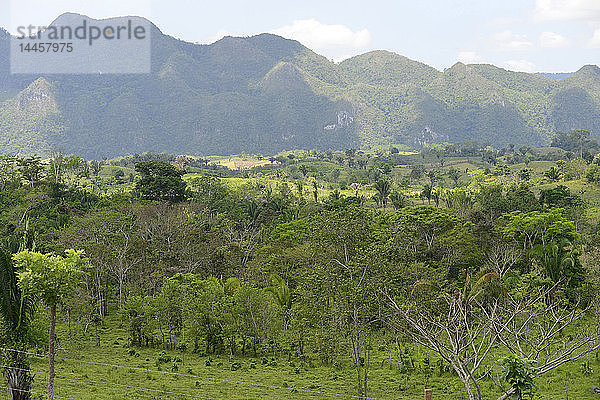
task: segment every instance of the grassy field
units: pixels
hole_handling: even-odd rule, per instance
[[[230,357],[226,355],[205,356],[188,351],[166,350],[159,348],[132,348],[128,342],[128,333],[116,310],[104,320],[97,344],[95,328],[69,339],[64,321],[59,327],[60,344],[57,362],[56,397],[85,400],[134,399],[291,399],[341,399],[354,397],[356,376],[349,355],[342,357],[333,365],[323,365],[313,353],[303,360],[276,353]],[[282,185],[287,185],[290,193],[298,197],[298,182],[303,184],[302,197],[309,201],[313,199],[312,181],[318,182],[318,199],[321,203],[336,191],[345,196],[354,196],[354,191],[346,188],[366,171],[325,160],[301,159],[276,170],[267,167],[262,171],[250,170],[255,167],[268,166],[272,162],[249,156],[212,157],[210,162],[240,172],[220,179],[230,190],[243,193],[249,188],[270,187],[275,194]],[[436,358],[415,344],[407,346],[411,367],[401,367],[396,351],[385,346],[383,338],[379,337],[373,346],[369,377],[369,397],[380,399],[422,399],[424,387],[433,388],[434,399],[457,400],[467,398],[461,381]],[[447,173],[452,167],[460,172],[458,186],[465,186],[475,181],[468,172],[490,168],[477,158],[449,157],[442,164],[435,157],[406,152],[400,152],[410,162],[393,167],[389,173],[395,190],[400,191],[416,204],[427,204],[420,194],[430,178],[426,176],[406,182],[414,166],[424,165],[428,171],[434,170],[440,177],[435,186],[446,189],[456,186]],[[533,399],[600,399],[592,390],[600,385],[600,353],[592,353],[588,358],[567,364],[535,380],[538,388]],[[532,169],[532,190],[538,195],[540,190],[564,185],[587,202],[586,219],[600,221],[600,186],[588,184],[584,179],[550,183],[542,174],[557,163],[548,160],[509,165],[512,176],[483,176],[486,182],[518,182],[515,173],[525,168]],[[81,179],[80,183],[93,193],[106,194],[130,191],[134,188],[133,168],[103,165],[98,177]],[[32,369],[36,371],[33,399],[45,399],[47,358],[32,357]],[[489,379],[481,382],[482,398],[494,400],[502,393],[495,380]],[[363,184],[358,191],[374,207],[374,184]],[[183,179],[188,180],[204,174],[187,173]],[[8,399],[8,394],[3,391],[0,399]],[[301,169],[304,165],[309,172],[303,174]]]
[[[213,162],[218,165],[224,166],[232,170],[246,170],[251,169],[257,167],[262,167],[266,166],[277,165],[277,163],[274,163],[267,159],[258,159],[254,157],[250,156],[234,156],[214,161]]]
[[[130,348],[127,343],[127,333],[118,316],[114,313],[106,318],[104,327],[100,328],[100,346],[97,345],[94,328],[90,328],[91,337],[81,333],[78,338],[68,339],[65,324],[59,326],[60,350],[57,356],[56,399],[67,398],[86,400],[135,399],[184,399],[189,398],[212,399],[338,399],[351,398],[355,390],[355,373],[348,361],[341,361],[332,366],[325,366],[313,359],[304,362],[281,354],[272,354],[255,357],[204,356],[182,351],[164,351],[160,349]],[[399,369],[396,353],[374,345],[369,379],[370,397],[380,399],[422,399],[424,387],[433,388],[434,399],[455,400],[466,398],[461,382],[449,371],[441,371],[437,360],[418,347],[412,345],[408,354],[415,366],[413,371]],[[593,393],[592,388],[598,386],[598,373],[600,366],[598,354],[591,354],[588,360],[589,364],[585,369],[582,361],[571,363],[567,368],[560,368],[537,379],[538,390],[533,399],[598,399],[598,395]],[[46,385],[47,358],[32,357],[32,369],[37,371],[33,392],[44,393]],[[491,379],[480,383],[484,399],[496,399],[501,391]],[[41,395],[34,395],[33,399],[43,399]],[[5,392],[0,398],[9,398]]]

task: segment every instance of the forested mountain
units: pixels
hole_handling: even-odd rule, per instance
[[[586,129],[600,136],[600,69],[596,66],[585,66],[567,78],[556,80],[542,75],[512,72],[489,65],[466,65],[458,63],[444,72],[385,50],[370,52],[335,64],[295,41],[268,34],[242,38],[226,37],[210,45],[191,44],[166,35],[150,23],[152,34],[152,71],[150,75],[53,75],[43,76],[9,75],[9,34],[0,30],[0,153],[43,153],[54,147],[93,158],[145,151],[195,154],[274,153],[284,149],[299,148],[335,149],[397,143],[418,147],[425,143],[472,140],[497,144],[543,144],[557,130]],[[64,20],[81,20],[82,16],[67,14],[60,17]]]

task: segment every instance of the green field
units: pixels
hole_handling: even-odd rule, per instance
[[[315,360],[303,361],[277,353],[246,357],[219,355],[202,356],[184,351],[128,347],[126,330],[121,326],[119,317],[115,314],[105,319],[105,324],[99,329],[100,343],[98,347],[95,331],[91,327],[89,334],[80,334],[78,338],[69,339],[65,324],[61,325],[59,336],[62,349],[57,355],[57,369],[56,398],[66,397],[83,400],[105,400],[121,398],[142,400],[149,399],[181,399],[190,398],[255,400],[266,399],[344,399],[355,392],[355,374],[348,360],[339,360],[335,366],[324,366]],[[385,400],[397,400],[421,399],[425,387],[433,389],[435,399],[459,400],[465,396],[461,382],[447,369],[441,372],[438,360],[417,346],[408,344],[409,365],[408,370],[399,364],[396,348],[390,352],[386,346],[374,347],[369,384],[369,397]],[[598,395],[591,390],[598,386],[597,372],[600,368],[600,354],[596,352],[582,361],[555,370],[536,381],[538,388],[534,399],[564,399],[568,398],[594,400]],[[38,371],[33,391],[44,392],[46,383],[47,359],[43,357],[32,357],[32,369]],[[490,380],[482,382],[483,399],[497,398],[501,393],[496,384]],[[158,362],[159,357],[166,355],[172,359],[167,362]],[[583,365],[589,361],[589,369]]]

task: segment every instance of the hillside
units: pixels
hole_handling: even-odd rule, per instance
[[[555,130],[587,129],[600,136],[600,68],[588,65],[561,81],[540,75],[512,72],[489,65],[466,65],[459,63],[442,72],[426,65],[387,51],[374,51],[335,64],[295,41],[268,34],[242,38],[226,37],[210,45],[191,44],[166,35],[150,23],[152,33],[152,69],[148,75],[52,75],[44,76],[10,75],[9,70],[9,34],[0,30],[0,149],[2,153],[45,153],[54,146],[92,158],[148,151],[201,155],[249,152],[270,154],[286,149],[337,149],[396,143],[417,147],[429,143],[472,139],[497,145],[517,144],[542,145]],[[83,16],[68,14],[59,17],[63,21],[80,20]]]

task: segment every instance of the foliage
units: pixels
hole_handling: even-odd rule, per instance
[[[179,171],[172,165],[167,163],[154,161],[136,163],[136,171],[140,174],[141,178],[136,184],[136,190],[139,192],[142,199],[149,200],[176,202],[184,200],[187,194],[186,185],[182,178],[183,173]]]
[[[501,146],[542,144],[557,130],[568,130],[575,125],[598,135],[598,91],[594,79],[598,74],[597,67],[587,65],[563,80],[555,80],[539,75],[508,71],[491,65],[466,65],[459,63],[443,71],[389,52],[377,51],[356,56],[337,64],[297,43],[268,33],[240,39],[229,37],[209,45],[186,43],[156,31],[150,75],[100,76],[90,80],[77,76],[13,77],[8,74],[0,82],[6,91],[0,111],[1,146],[8,153],[44,153],[60,144],[67,153],[82,152],[81,156],[98,159],[136,153],[150,148],[176,154],[204,155],[248,152],[273,154],[288,149],[322,150],[400,144],[421,148],[434,144],[476,139]],[[582,154],[582,143],[593,149],[588,136],[571,133],[556,136],[553,144]],[[8,48],[1,47],[0,60],[9,60]]]
[[[510,355],[503,358],[500,361],[504,368],[502,376],[502,379],[509,383],[514,390],[512,397],[519,400],[526,396],[532,397],[536,388],[534,381],[536,374],[534,370],[531,366],[532,362],[530,360],[524,359],[511,353]]]
[[[72,291],[81,283],[81,279],[87,266],[87,261],[83,256],[83,252],[70,249],[66,251],[66,257],[52,254],[45,254],[29,251],[23,251],[15,254],[13,258],[17,265],[21,269],[18,273],[18,279],[19,285],[24,292],[32,295],[44,301],[49,307],[63,302]]]

